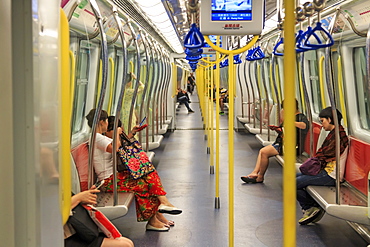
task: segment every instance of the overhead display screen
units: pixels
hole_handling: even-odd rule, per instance
[[[252,0],[212,0],[211,13],[211,20],[214,21],[251,21],[252,19]]]

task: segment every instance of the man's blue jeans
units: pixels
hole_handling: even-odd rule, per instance
[[[191,110],[191,109],[188,102],[188,98],[186,96],[182,96],[180,97],[176,100],[180,103],[184,103],[187,109],[190,110]]]
[[[299,172],[296,176],[297,195],[297,199],[303,210],[306,210],[312,207],[317,207],[319,206],[317,202],[312,198],[306,190],[306,187],[310,185],[327,186],[334,186],[335,184],[335,179],[329,176],[325,170],[322,170],[319,174],[314,176],[308,175],[304,175],[300,173]]]

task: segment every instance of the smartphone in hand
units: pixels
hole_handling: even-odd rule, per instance
[[[145,125],[141,125],[138,129],[137,127],[137,131],[141,131],[142,130],[148,126],[148,124],[143,124]]]
[[[94,189],[99,189],[104,183],[106,181],[102,180],[100,181],[99,181],[94,184],[96,188]]]
[[[146,115],[142,120],[139,125],[140,127],[143,126],[145,119],[146,121]]]

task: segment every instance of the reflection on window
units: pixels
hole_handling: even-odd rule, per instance
[[[322,104],[321,97],[320,84],[318,72],[318,65],[317,56],[315,51],[307,51],[305,55],[306,59],[308,59],[309,73],[309,80],[308,84],[312,86],[310,87],[311,91],[312,92],[308,92],[311,94],[311,98],[313,107],[313,111],[317,114],[322,110]]]
[[[283,100],[284,98],[284,62],[283,57],[279,56],[280,57],[277,57],[277,64],[276,74],[277,82],[280,98],[280,100]]]
[[[370,97],[369,90],[366,79],[366,62],[365,47],[361,47],[359,48],[355,48],[353,53],[354,67],[354,71],[355,79],[354,83],[356,90],[356,96],[358,111],[359,119],[362,129],[370,129],[370,120],[368,117],[370,112],[369,109],[370,105],[369,104]]]
[[[270,81],[270,61],[269,61],[265,59],[264,62],[262,69],[263,69],[265,85],[266,85],[267,95],[269,98],[269,100],[276,98],[272,95],[272,91]]]
[[[88,78],[89,72],[90,56],[90,52],[88,48],[81,47],[79,52],[78,59],[78,66],[76,70],[75,92],[74,99],[72,122],[72,135],[82,130],[84,115],[85,117],[85,105],[87,94]]]

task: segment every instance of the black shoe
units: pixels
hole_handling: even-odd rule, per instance
[[[191,103],[190,99],[188,102],[189,103]]]
[[[194,113],[194,111],[192,110],[188,110],[188,113]]]

